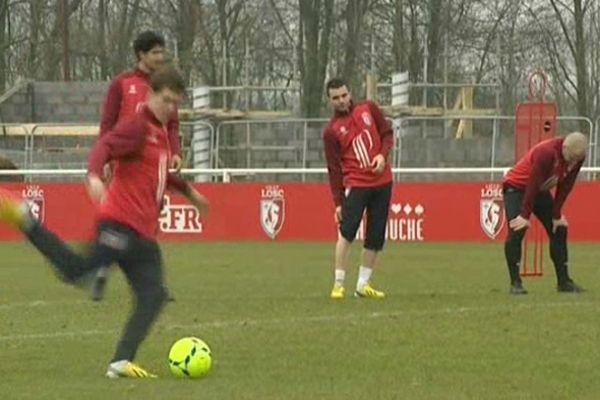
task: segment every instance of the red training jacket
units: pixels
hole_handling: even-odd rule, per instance
[[[526,219],[530,217],[537,194],[541,191],[546,191],[556,186],[553,208],[553,219],[560,219],[562,207],[575,182],[584,160],[580,161],[569,172],[562,154],[562,146],[565,138],[555,138],[540,142],[529,150],[527,154],[517,162],[504,178],[503,183],[513,188],[524,190],[525,194],[520,215]]]
[[[143,107],[139,112],[119,122],[114,129],[104,133],[92,148],[88,163],[88,172],[102,177],[103,166],[110,161],[114,161],[115,166],[112,181],[108,188],[105,201],[99,206],[98,221],[106,220],[118,222],[133,229],[145,238],[153,240],[158,232],[158,222],[165,189],[170,188],[182,192],[188,191],[188,183],[168,172],[168,167],[171,155],[167,131],[147,107]]]
[[[394,142],[393,131],[390,125],[377,105],[372,102],[369,101],[352,105],[348,113],[334,115],[324,130],[323,137],[330,184],[334,202],[336,206],[341,206],[344,196],[344,188],[361,187],[375,187],[384,185],[392,181],[392,174],[388,156]],[[382,154],[387,161],[383,172],[378,175],[372,172],[371,162],[377,154]]]
[[[103,106],[100,128],[100,134],[101,136],[114,127],[121,120],[136,113],[146,101],[150,87],[150,75],[136,67],[134,70],[125,72],[116,77],[111,83]],[[168,122],[167,127],[172,154],[181,155],[181,147],[179,135],[179,123],[178,114],[174,113],[173,117]]]

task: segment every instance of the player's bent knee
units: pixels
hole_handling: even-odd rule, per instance
[[[356,235],[356,231],[352,232],[352,230],[350,229],[344,229],[344,227],[340,227],[339,232],[339,233],[344,239],[350,243],[352,243],[355,239]]]
[[[509,228],[508,234],[506,240],[507,242],[514,241],[522,241],[527,231],[527,228],[522,229],[517,231],[514,230]]]
[[[353,235],[350,235],[346,233],[340,232],[342,238],[346,240],[349,243],[353,243],[354,239]]]
[[[557,237],[566,237],[568,232],[568,227],[562,226],[558,226],[560,227],[557,227],[554,233],[554,236]]]
[[[381,252],[383,249],[383,245],[378,245],[366,244],[362,247],[366,250],[372,251],[375,252]]]
[[[378,252],[382,251],[382,250],[384,246],[384,240],[375,240],[375,241],[367,239],[365,242],[363,248],[371,251]]]

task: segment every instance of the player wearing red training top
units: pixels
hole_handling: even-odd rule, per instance
[[[101,115],[100,132],[101,136],[112,129],[120,120],[137,112],[147,100],[148,93],[150,86],[150,76],[152,72],[164,65],[165,41],[161,34],[151,31],[144,31],[137,36],[133,43],[133,48],[137,61],[134,69],[123,73],[116,77],[111,83],[106,96]],[[177,108],[169,118],[167,125],[172,156],[172,168],[181,169],[181,148],[179,134],[179,121]]]
[[[96,235],[89,255],[83,256],[76,253],[52,232],[34,220],[24,202],[17,200],[5,193],[0,196],[0,219],[22,230],[30,242],[48,259],[60,278],[67,283],[82,286],[93,277],[98,269],[116,261],[124,273],[136,297],[134,308],[126,325],[106,374],[109,378],[126,377],[151,377],[155,376],[133,363],[136,352],[159,313],[166,298],[163,282],[163,263],[160,249],[156,241],[157,226],[164,191],[169,188],[180,192],[203,214],[207,211],[208,201],[187,183],[167,171],[171,156],[166,125],[169,116],[181,101],[185,87],[182,77],[176,70],[169,68],[154,73],[150,81],[151,87],[147,103],[138,113],[119,122],[115,128],[105,133],[92,149],[89,159],[87,185],[90,196],[98,205],[96,224]],[[116,164],[112,181],[107,190],[101,178],[103,166],[111,160]]]
[[[135,69],[122,73],[111,82],[102,111],[100,127],[100,136],[113,129],[117,123],[135,114],[143,107],[147,100],[150,83],[150,74],[157,69],[164,65],[165,39],[159,34],[152,31],[144,31],[137,36],[133,43],[133,48],[137,61]],[[169,119],[167,125],[169,144],[172,156],[170,167],[180,170],[182,163],[180,154],[179,123],[177,108],[175,109]],[[103,298],[108,275],[107,268],[100,268],[91,289],[91,298],[97,302]],[[168,300],[174,300],[170,295]]]
[[[574,184],[586,156],[588,141],[583,133],[575,132],[564,137],[546,140],[533,147],[506,175],[503,182],[503,193],[506,216],[509,223],[509,230],[505,245],[505,255],[511,282],[510,293],[518,295],[528,293],[523,287],[519,272],[522,253],[522,241],[529,224],[529,220],[532,213],[540,220],[549,237],[551,258],[555,267],[558,284],[557,288],[559,292],[579,292],[583,289],[572,281],[568,272],[567,229],[568,225],[565,217],[562,213],[562,207]],[[549,191],[556,186],[554,198]]]
[[[392,188],[392,173],[388,157],[393,146],[393,131],[378,106],[371,102],[354,103],[345,81],[339,78],[334,78],[327,83],[326,88],[330,104],[334,110],[334,114],[324,131],[323,137],[331,190],[336,208],[334,218],[339,228],[334,267],[335,281],[330,297],[336,299],[344,298],[344,282],[350,248],[355,237],[365,210],[367,218],[365,238],[355,293],[356,297],[383,298],[385,293],[373,288],[370,282],[378,254],[383,248]]]

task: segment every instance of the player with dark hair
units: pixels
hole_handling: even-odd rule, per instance
[[[544,226],[550,241],[550,254],[555,268],[559,292],[579,292],[583,289],[572,281],[568,272],[567,229],[568,223],[562,212],[562,207],[574,184],[585,159],[588,147],[587,138],[582,133],[574,132],[565,137],[546,140],[533,147],[505,176],[503,184],[503,193],[506,216],[509,223],[509,230],[505,243],[505,256],[508,267],[511,284],[510,293],[515,295],[528,294],[524,287],[519,273],[522,254],[522,241],[526,231],[530,224],[529,220],[532,212]],[[556,191],[554,197],[549,191],[555,187]]]
[[[181,75],[173,68],[157,71],[152,75],[148,100],[139,112],[120,121],[112,130],[105,132],[93,147],[89,157],[87,187],[91,198],[98,206],[95,237],[88,255],[77,254],[59,238],[33,218],[26,203],[3,191],[0,197],[0,220],[20,229],[31,243],[47,258],[60,279],[69,284],[85,287],[87,282],[94,277],[97,270],[116,262],[123,272],[135,296],[135,304],[106,373],[109,378],[125,377],[142,378],[155,376],[133,363],[138,348],[158,316],[166,298],[163,282],[163,260],[156,238],[158,223],[164,192],[167,188],[175,190],[184,195],[203,215],[208,209],[208,201],[186,182],[167,171],[171,155],[168,137],[165,127],[168,120],[182,99],[185,86]],[[107,188],[102,178],[104,164],[112,161],[115,165],[113,179]]]
[[[144,31],[137,36],[133,43],[133,48],[136,58],[136,66],[133,70],[122,73],[111,82],[104,104],[101,117],[100,132],[101,136],[115,127],[119,121],[136,113],[146,103],[150,84],[150,75],[156,70],[164,65],[165,40],[162,35],[153,31]],[[182,165],[180,140],[179,135],[179,122],[177,108],[169,117],[167,128],[172,156],[171,167],[179,170]],[[97,277],[92,287],[92,299],[98,301],[103,298],[108,275],[108,269],[99,269]],[[106,171],[106,176],[111,174],[109,167]]]
[[[334,299],[344,298],[344,282],[351,244],[355,237],[366,210],[366,236],[363,248],[355,297],[384,298],[384,293],[374,288],[370,282],[378,254],[383,248],[392,190],[392,175],[389,159],[390,151],[393,146],[393,130],[377,105],[371,102],[354,103],[345,80],[335,77],[326,84],[327,95],[334,114],[324,131],[323,137],[331,190],[336,208],[334,218],[339,228],[335,254],[334,276],[335,280],[330,296]]]

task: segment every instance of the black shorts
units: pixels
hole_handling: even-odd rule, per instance
[[[542,191],[537,194],[534,200],[532,212],[542,224],[549,236],[552,236],[552,227],[554,199],[549,191]],[[504,184],[503,190],[503,194],[505,213],[507,221],[508,222],[520,215],[523,201],[525,196],[524,190],[515,188]]]
[[[385,241],[385,234],[392,191],[392,182],[383,186],[362,188],[350,188],[346,190],[346,194],[342,206],[342,219],[339,229],[342,236],[351,243],[354,240],[361,221],[366,209],[367,222],[366,223],[366,232],[364,244],[364,248],[370,250],[378,251],[382,249]]]
[[[125,275],[129,283],[136,293],[145,290],[160,289],[164,286],[163,269],[163,259],[158,242],[141,237],[138,233],[126,226],[112,221],[103,221],[98,224],[96,238],[92,245],[89,261],[90,266],[93,270],[102,267],[106,267],[115,262],[117,263]]]

